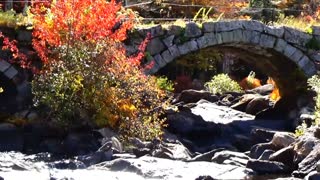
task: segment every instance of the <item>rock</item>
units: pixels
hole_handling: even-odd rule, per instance
[[[319,140],[320,138],[320,127],[319,127],[315,129],[314,133],[314,137],[318,138]]]
[[[260,112],[271,107],[269,98],[265,97],[259,97],[252,99],[247,105],[246,107],[246,111],[245,112],[249,114],[255,115]]]
[[[65,153],[69,155],[84,155],[97,151],[99,147],[99,143],[92,135],[84,133],[69,133],[63,142]]]
[[[117,135],[114,131],[109,128],[105,127],[106,128],[102,128],[98,130],[97,131],[105,138],[111,139],[111,137],[117,137]]]
[[[226,164],[238,166],[242,166],[244,167],[247,163],[249,159],[249,157],[243,153],[236,152],[225,150],[223,151],[222,151],[215,153],[211,160],[213,162],[220,164]]]
[[[320,173],[316,171],[313,171],[309,173],[305,178],[307,180],[320,180]]]
[[[249,157],[256,159],[258,159],[265,151],[266,150],[277,150],[277,148],[271,143],[259,143],[261,144],[257,144],[255,145],[251,148]]]
[[[258,173],[259,174],[285,174],[289,172],[288,168],[282,163],[273,161],[258,160],[250,159],[247,164],[246,167],[251,169]]]
[[[200,176],[195,179],[196,180],[216,180],[210,176]],[[0,178],[0,180],[1,180],[1,179]]]
[[[280,162],[291,168],[292,170],[295,169],[294,161],[295,151],[294,151],[292,146],[289,146],[279,150],[271,155],[269,158],[270,161],[275,161]]]
[[[266,84],[261,86],[260,86],[250,90],[246,90],[247,93],[256,93],[262,95],[268,95],[273,91],[274,87],[272,84]]]
[[[191,154],[187,148],[181,144],[163,143],[161,144],[160,144],[158,148],[152,150],[151,153],[152,156],[162,158],[180,160],[187,160],[191,159]]]
[[[274,135],[272,140],[271,143],[275,146],[279,148],[283,148],[288,146],[294,142],[295,141],[295,137],[293,133],[285,132],[276,132]]]
[[[262,96],[255,94],[245,94],[241,97],[240,101],[232,105],[231,108],[244,112],[246,111],[246,108],[249,102],[255,98],[260,97]]]
[[[164,50],[165,50],[165,45],[163,43],[160,39],[161,38],[156,38],[152,39],[148,44],[146,49],[148,53],[149,52],[152,56],[157,54]]]
[[[319,139],[315,138],[315,137],[308,134],[305,134],[297,140],[298,141],[294,143],[294,149],[297,154],[302,157],[301,159],[305,158],[313,150],[316,145],[320,143]]]
[[[97,164],[101,162],[108,161],[112,160],[113,154],[114,153],[110,150],[105,152],[99,151],[86,155],[80,156],[79,155],[76,159],[82,162],[88,167],[92,165]]]
[[[267,149],[267,150],[264,151],[258,159],[259,160],[269,160],[270,156],[276,151],[272,150]]]
[[[133,158],[131,159],[136,158],[138,158],[136,156],[128,153],[122,153],[120,154],[113,154],[112,159],[112,160],[120,158],[125,159]]]
[[[189,38],[192,38],[201,36],[202,32],[201,30],[196,23],[192,22],[190,22],[186,24],[185,32],[185,36]]]
[[[0,125],[0,145],[1,143],[0,150],[1,152],[6,151],[22,151],[24,146],[24,142],[23,135],[22,131],[15,126],[15,125],[7,123],[3,123],[1,124]]]
[[[216,153],[225,150],[222,148],[218,148],[220,149],[215,149],[205,153],[201,154],[198,155],[191,159],[189,160],[192,161],[204,161],[211,162],[212,158],[214,155]]]
[[[242,152],[250,150],[250,148],[251,148],[253,144],[250,137],[246,135],[238,134],[234,134],[232,139],[231,140],[233,146],[235,146],[238,150]]]
[[[211,102],[215,102],[218,101],[218,97],[214,95],[207,91],[201,91],[190,89],[188,90],[184,90],[178,95],[176,99],[174,99],[172,103],[177,103],[181,102],[188,103],[195,103],[202,99],[203,99],[207,100]]]
[[[256,128],[251,131],[251,135],[252,143],[254,144],[270,142],[271,141],[273,137],[276,132],[277,131],[274,131],[262,128]]]
[[[137,148],[149,148],[149,149],[153,148],[154,144],[151,142],[144,142],[137,138],[134,137],[129,139],[129,143],[136,147]]]
[[[316,169],[319,173],[320,171],[320,161],[318,161],[316,165]]]
[[[299,177],[303,177],[310,173],[310,172],[315,171],[317,167],[317,163],[319,162],[320,158],[320,144],[316,145],[313,150],[309,153],[307,157],[302,160],[298,165],[298,169],[292,173],[294,174],[292,175]]]
[[[88,168],[87,167],[83,162],[75,160],[60,160],[62,161],[58,161],[50,163],[47,165],[51,168],[60,169],[69,169],[73,170],[82,169]]]
[[[133,149],[133,153],[137,158],[138,156],[138,158],[148,154],[150,154],[151,150],[147,148],[141,148],[137,149],[139,148],[135,148]]]
[[[46,139],[39,144],[40,151],[43,152],[47,152],[57,154],[63,154],[64,152],[61,140],[57,139],[49,138],[50,139]]]

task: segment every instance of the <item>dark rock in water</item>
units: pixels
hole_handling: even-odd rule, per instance
[[[250,90],[246,90],[246,93],[256,93],[262,95],[268,95],[273,91],[274,87],[272,84],[266,84],[261,86],[260,86]]]
[[[272,154],[269,158],[270,161],[275,161],[280,162],[284,164],[290,168],[291,170],[295,169],[294,160],[295,152],[292,146],[288,146],[288,147],[283,148]]]
[[[256,128],[251,131],[251,139],[253,144],[261,143],[265,143],[271,141],[276,131],[274,131],[262,128]]]
[[[316,170],[317,168],[317,163],[319,162],[320,158],[320,144],[316,145],[313,150],[309,153],[307,157],[302,160],[298,165],[298,169],[292,173],[294,174],[293,175],[297,177],[303,177],[310,173],[311,172]]]
[[[0,176],[0,180],[4,180],[4,178]]]
[[[251,169],[258,173],[259,174],[286,174],[290,172],[289,168],[282,163],[274,161],[270,161],[258,160],[250,159],[248,162],[246,167]]]
[[[1,124],[0,125],[0,151],[22,151],[24,146],[24,142],[23,135],[22,131],[15,126],[15,125],[7,123],[3,123]]]
[[[190,89],[188,90],[183,90],[173,102],[172,102],[173,104],[181,102],[188,103],[195,103],[202,99],[203,99],[207,100],[211,102],[215,102],[218,101],[218,97],[207,91],[201,91]]]
[[[271,143],[260,143],[262,144],[257,144],[252,147],[250,151],[250,157],[256,159],[257,159],[261,156],[264,151],[268,149],[273,150],[279,150]]]
[[[199,176],[199,177],[194,180],[216,180],[210,176]]]
[[[315,129],[314,133],[314,137],[318,138],[319,140],[320,138],[320,127],[319,127]]]
[[[148,154],[150,154],[151,150],[147,148],[134,148],[133,150],[133,154],[138,157],[138,158]]]
[[[232,138],[231,139],[232,145],[236,147],[238,150],[242,152],[250,150],[250,148],[251,148],[253,144],[250,137],[245,135],[240,134],[236,134],[232,136],[234,137]]]
[[[245,167],[249,159],[250,158],[243,153],[237,152],[236,152],[225,150],[223,151],[222,151],[215,153],[214,157],[212,157],[211,161],[220,164],[225,164],[232,165],[241,166]]]
[[[320,180],[320,173],[316,171],[313,171],[309,173],[305,178],[307,180]]]
[[[92,165],[97,164],[101,162],[108,161],[112,160],[113,153],[110,149],[110,151],[100,151],[89,154],[88,155],[78,156],[77,159],[78,160],[82,162],[88,167]]]
[[[272,104],[271,106],[269,98],[265,97],[258,97],[253,99],[247,104],[246,109],[246,111],[245,112],[249,114],[255,115],[260,112],[267,109],[272,107]]]
[[[68,135],[63,142],[65,153],[69,155],[84,155],[97,151],[99,147],[99,142],[91,135],[87,133],[69,133]]]
[[[259,160],[269,160],[270,156],[275,152],[274,150],[266,149],[260,156],[258,159]]]
[[[75,160],[61,160],[63,161],[52,162],[54,163],[50,163],[47,165],[51,168],[62,169],[70,169],[72,170],[88,168],[87,167],[83,162]]]

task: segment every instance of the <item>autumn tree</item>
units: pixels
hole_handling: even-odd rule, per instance
[[[108,125],[120,131],[123,135],[136,136],[147,139],[153,138],[160,134],[162,120],[158,119],[159,112],[164,95],[162,91],[153,86],[155,79],[144,75],[141,71],[140,61],[146,44],[146,40],[141,44],[140,51],[136,56],[127,58],[121,42],[126,39],[126,34],[133,26],[134,14],[129,11],[124,11],[121,6],[114,0],[108,2],[104,0],[58,0],[49,4],[35,3],[32,9],[34,16],[33,46],[38,53],[43,63],[42,69],[33,82],[36,105],[45,105],[50,110],[44,114],[52,122],[57,122],[61,125],[69,126],[75,123],[94,123],[94,125],[103,126]]]

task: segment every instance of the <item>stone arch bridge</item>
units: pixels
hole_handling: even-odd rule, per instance
[[[148,70],[147,74],[153,74],[172,61],[180,57],[205,48],[217,48],[222,50],[231,51],[244,60],[266,74],[274,78],[280,89],[282,95],[292,95],[302,86],[306,87],[306,79],[317,73],[317,65],[320,60],[320,52],[317,48],[320,44],[320,27],[312,27],[312,33],[307,33],[297,29],[283,26],[276,27],[266,25],[257,21],[237,20],[233,21],[205,22],[201,24],[197,24],[193,22],[186,23],[185,27],[174,25],[159,25],[135,29],[129,36],[129,38],[125,43],[128,55],[136,52],[141,41],[147,37],[147,33],[151,35],[146,54],[147,64],[153,63],[152,69]]]

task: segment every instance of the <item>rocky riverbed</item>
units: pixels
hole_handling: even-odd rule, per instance
[[[185,90],[172,101],[172,107],[167,110],[167,124],[162,139],[145,142],[133,137],[126,143],[119,141],[119,136],[109,128],[98,129],[82,128],[65,131],[39,123],[34,123],[23,126],[18,126],[8,123],[0,123],[0,176],[4,179],[104,179],[159,179],[257,179],[284,178],[320,178],[320,127],[312,126],[302,135],[298,137],[290,131],[296,122],[302,119],[312,119],[312,111],[308,111],[310,104],[299,101],[296,109],[288,113],[293,115],[291,120],[287,118],[269,119],[267,114],[276,105],[263,94],[267,88],[262,91],[252,91],[245,94],[229,93],[222,95],[213,95],[205,91]]]

